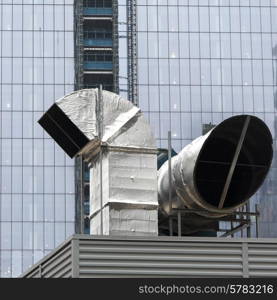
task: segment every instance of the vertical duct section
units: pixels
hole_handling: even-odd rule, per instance
[[[99,153],[96,157],[87,159],[91,162],[90,169],[90,187],[91,191],[90,214],[90,234],[121,235],[153,236],[158,234],[157,213],[157,180],[156,157],[157,150],[155,146],[155,142],[150,129],[139,109],[127,102],[122,100],[114,102],[111,101],[107,110],[106,104],[100,90],[98,94],[96,109],[96,117],[98,126],[98,137],[103,143]],[[107,130],[104,129],[105,119],[108,114],[108,119],[112,120]],[[114,113],[108,112],[110,109]]]
[[[102,160],[102,199],[100,198],[101,194],[100,170],[101,166],[100,160],[96,160],[93,164],[90,175],[91,181],[90,185],[93,190],[91,194],[91,234],[96,234],[113,235],[117,236],[121,235],[126,236],[130,235],[145,236],[153,236],[158,235],[157,212],[157,205],[156,201],[157,197],[156,155],[155,151],[148,152],[141,149],[133,153],[124,148],[120,149],[112,148],[108,148],[103,151]],[[101,227],[101,222],[103,225],[103,230]],[[102,213],[101,210],[101,201],[102,203]]]

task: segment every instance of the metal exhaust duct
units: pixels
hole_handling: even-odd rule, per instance
[[[136,235],[153,236],[158,235],[157,169],[157,151],[156,142],[149,125],[140,109],[130,102],[115,94],[101,89],[85,89],[71,93],[56,101],[45,113],[38,122],[71,158],[80,155],[90,166],[90,234],[118,235]]]
[[[225,120],[206,134],[196,139],[191,143],[182,149],[178,155],[172,158],[172,177],[171,181],[172,185],[172,208],[180,208],[184,207],[199,210],[198,214],[207,217],[220,217],[232,212],[242,205],[256,192],[263,182],[269,170],[271,163],[273,154],[271,133],[266,125],[263,121],[256,117],[248,115],[238,115]],[[169,197],[169,186],[168,161],[162,165],[159,171],[158,180],[158,189],[159,203],[162,210],[168,214],[170,212]]]

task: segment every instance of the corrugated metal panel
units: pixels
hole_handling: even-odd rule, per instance
[[[268,276],[277,277],[277,239],[241,239],[221,238],[151,237],[123,237],[75,235],[24,274],[23,277],[46,277],[154,277],[263,277]]]
[[[275,244],[269,244],[261,243],[263,244],[254,243],[248,245],[248,249],[249,271],[249,276],[252,277],[277,277],[277,243]]]
[[[25,277],[30,278],[40,278],[41,277],[39,268],[36,269],[32,272],[28,273]]]
[[[28,271],[23,274],[22,277],[35,278],[56,278],[71,277],[72,273],[72,258],[71,239],[69,242],[68,240],[59,247],[40,261],[36,264]]]
[[[63,277],[64,274],[71,270],[71,264],[72,260],[71,253],[71,243],[61,250],[54,256],[41,265],[42,275],[43,278],[48,278]]]
[[[80,277],[100,277],[105,276],[109,277],[128,276],[156,277],[181,276],[197,277],[210,276],[218,277],[222,276],[235,277],[242,277],[242,263],[241,244],[217,243],[205,243],[197,242],[193,243],[183,241],[178,243],[170,242],[128,241],[103,241],[80,240],[79,246],[80,256]]]

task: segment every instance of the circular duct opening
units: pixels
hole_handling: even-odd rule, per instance
[[[241,115],[227,119],[217,126],[211,133],[205,142],[198,156],[194,173],[194,181],[198,192],[204,200],[215,207],[220,207],[220,199],[224,205],[220,208],[227,208],[236,206],[242,203],[251,197],[262,184],[270,167],[273,154],[271,133],[265,123],[261,120],[252,116]],[[234,165],[234,172],[230,171],[236,152],[238,156],[237,162]],[[232,175],[228,185],[228,177],[229,171]],[[246,134],[242,134],[244,126],[246,130]],[[241,148],[237,145],[241,144]],[[225,190],[225,197],[223,192]]]

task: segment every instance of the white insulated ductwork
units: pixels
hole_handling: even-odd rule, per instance
[[[101,92],[97,89],[86,89],[72,93],[57,101],[56,104],[86,137],[89,141],[77,154],[83,156],[84,160],[88,162],[90,167],[90,234],[121,235],[158,235],[158,217],[157,212],[158,208],[157,193],[157,152],[156,143],[149,125],[139,108],[116,94],[106,91]]]

